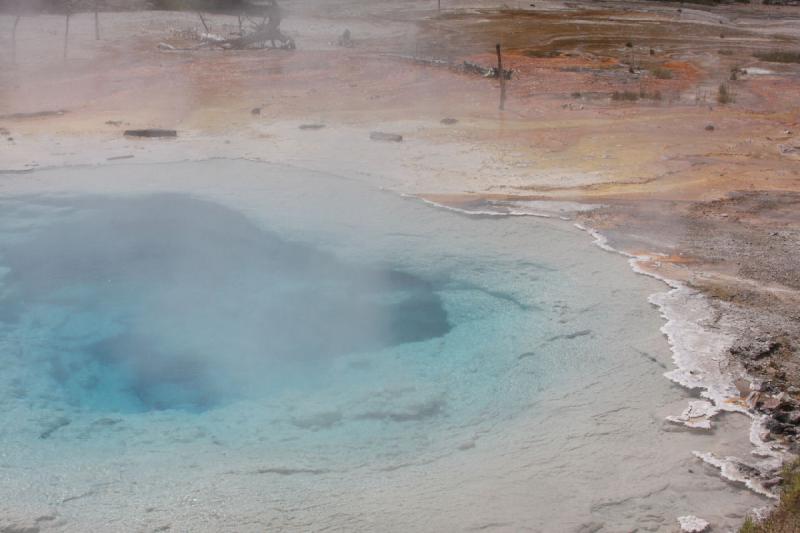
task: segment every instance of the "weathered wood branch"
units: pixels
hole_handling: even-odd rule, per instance
[[[94,7],[94,13],[95,35],[95,40],[100,40],[100,27],[99,14],[100,0],[95,0]]]
[[[255,45],[264,45],[268,42],[271,42],[273,47],[277,47],[275,43],[280,43],[282,48],[290,49],[294,49],[295,45],[293,40],[284,34],[277,28],[273,28],[266,24],[250,33],[237,38],[220,41],[218,45],[226,48],[239,49],[243,49],[251,47]]]
[[[70,28],[70,23],[71,11],[68,10],[65,15],[65,32],[64,37],[63,56],[64,61],[67,59],[68,51],[69,34]]]

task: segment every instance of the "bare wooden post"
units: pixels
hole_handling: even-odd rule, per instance
[[[12,31],[12,63],[16,63],[16,40],[17,28],[21,18],[18,14],[15,18]]]
[[[498,63],[497,71],[500,82],[500,88],[501,88],[499,109],[504,110],[505,103],[506,97],[506,90],[505,77],[502,64],[501,45],[497,43],[496,48]]]
[[[70,24],[70,20],[71,12],[69,7],[65,15],[65,34],[64,38],[63,59],[65,60],[67,59],[68,51],[68,43]]]
[[[210,33],[210,31],[209,26],[208,26],[202,13],[203,12],[197,11],[197,13],[206,31],[206,33]]]
[[[95,34],[95,39],[100,41],[100,33],[99,10],[99,6],[100,0],[95,0],[94,9]]]
[[[438,11],[441,12],[441,0],[438,0]]]

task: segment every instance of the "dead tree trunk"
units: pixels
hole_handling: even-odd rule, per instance
[[[499,109],[504,110],[505,103],[506,97],[506,81],[505,77],[503,73],[502,57],[501,52],[501,45],[497,43],[496,48],[498,63],[497,71],[500,82],[500,100]]]
[[[96,0],[95,3],[94,13],[95,33],[95,39],[100,41],[100,33],[99,10],[99,0]]]
[[[253,24],[253,29],[250,33],[246,34],[240,31],[239,38],[226,40],[219,43],[222,47],[237,49],[243,49],[255,45],[259,45],[263,48],[269,40],[274,48],[276,47],[276,42],[280,43],[280,47],[284,49],[294,49],[295,45],[294,41],[280,31],[280,26],[282,19],[282,12],[276,1],[274,1],[264,9],[257,11],[259,15],[263,16],[262,22]]]
[[[209,28],[202,13],[203,12],[197,11],[197,15],[198,15],[204,27],[207,34],[211,32]]]
[[[11,45],[12,57],[12,63],[16,63],[16,51],[17,47],[16,38],[18,25],[22,16],[18,15],[15,18],[12,31],[12,41]]]
[[[68,44],[70,25],[70,20],[71,14],[68,10],[65,15],[65,31],[64,40],[63,55],[63,59],[66,60],[68,55]]]

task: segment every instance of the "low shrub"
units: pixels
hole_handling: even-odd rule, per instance
[[[785,467],[782,475],[783,481],[780,502],[764,521],[757,522],[748,517],[738,532],[742,533],[795,533],[800,531],[800,459]]]

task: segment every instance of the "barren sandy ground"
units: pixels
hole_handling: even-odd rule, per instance
[[[767,63],[754,58],[753,51],[800,50],[800,8],[738,5],[713,8],[654,2],[531,2],[445,1],[440,14],[434,2],[287,1],[283,29],[297,41],[297,50],[223,51],[199,47],[186,31],[199,31],[200,23],[192,13],[104,13],[102,39],[95,42],[91,15],[73,16],[68,59],[62,60],[63,17],[25,17],[19,25],[16,66],[10,56],[11,17],[0,17],[0,129],[0,168],[11,171],[68,164],[212,157],[247,157],[360,176],[387,188],[457,207],[517,205],[572,218],[605,233],[616,248],[655,257],[647,266],[669,278],[683,280],[712,296],[721,316],[735,317],[741,341],[732,355],[763,383],[753,385],[767,401],[751,397],[754,407],[775,413],[774,438],[793,440],[798,429],[781,414],[799,411],[800,291],[800,63]],[[494,43],[503,44],[506,65],[514,70],[505,111],[498,110],[498,81],[413,61],[413,57],[494,64]],[[133,127],[177,128],[178,140],[126,140],[122,130]],[[237,29],[235,17],[211,16],[212,32],[225,35]],[[370,141],[372,130],[404,135],[402,144]],[[351,30],[355,46],[343,49],[335,43],[345,28]],[[725,105],[716,102],[719,84],[726,84],[734,99]],[[613,100],[612,93],[628,91],[636,101]],[[603,207],[587,211],[565,201]],[[323,129],[300,129],[303,124],[325,125]]]

